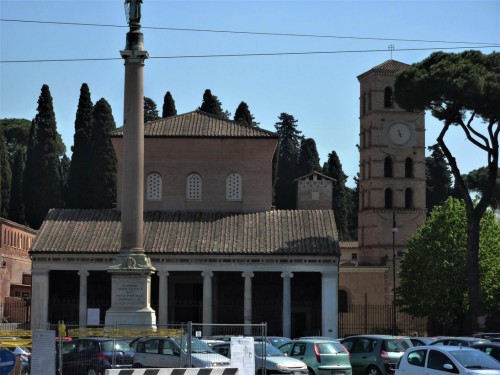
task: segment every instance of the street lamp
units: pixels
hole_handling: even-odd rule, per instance
[[[393,208],[393,213],[392,236],[392,248],[393,282],[393,310],[392,333],[393,335],[397,335],[397,321],[396,314],[397,310],[396,301],[396,263],[395,240],[395,236],[398,231],[396,224],[395,212]]]

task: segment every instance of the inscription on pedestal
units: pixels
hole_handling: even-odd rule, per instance
[[[114,285],[113,301],[113,305],[120,306],[126,306],[139,305],[144,303],[145,297],[145,292],[144,285],[138,279],[138,282],[122,281],[117,280],[116,285]]]

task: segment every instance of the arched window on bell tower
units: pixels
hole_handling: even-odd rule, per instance
[[[405,161],[405,178],[413,178],[413,162],[412,158],[408,157]]]
[[[386,188],[385,191],[385,208],[388,209],[393,208],[393,196],[392,191],[390,188]]]
[[[408,188],[405,191],[405,208],[408,209],[413,208],[413,193],[412,189]]]
[[[393,167],[392,158],[390,157],[386,157],[384,160],[384,177],[393,177]]]
[[[393,106],[393,92],[392,88],[388,86],[384,90],[384,108],[392,108]]]

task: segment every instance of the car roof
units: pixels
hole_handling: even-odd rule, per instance
[[[300,338],[298,339],[292,340],[291,343],[298,342],[322,343],[323,342],[335,342],[339,343],[341,342],[337,339],[331,338],[332,339],[322,338]]]
[[[373,335],[367,334],[369,335],[355,335],[349,336],[343,339],[352,338],[367,338],[386,339],[409,339],[410,337],[406,336],[402,336],[382,335]]]
[[[471,347],[480,347],[484,346],[491,347],[495,347],[500,348],[500,342],[477,342],[479,343],[475,343],[471,344]]]
[[[409,348],[408,350],[412,351],[413,350],[429,349],[435,350],[446,351],[446,352],[459,350],[470,351],[475,351],[477,350],[473,348],[468,346],[461,346],[445,345],[441,346],[431,345],[426,345],[422,346],[418,346]]]

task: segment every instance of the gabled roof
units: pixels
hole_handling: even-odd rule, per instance
[[[407,69],[410,65],[394,60],[390,59],[392,60],[388,60],[383,63],[376,66],[364,73],[363,73],[357,77],[358,79],[359,80],[365,76],[372,73],[387,74],[393,74],[400,71]]]
[[[324,180],[336,181],[334,178],[327,176],[319,172],[315,171],[312,172],[306,175],[297,178],[293,181],[305,180],[309,179],[311,176],[315,175],[319,177]]]
[[[144,137],[209,137],[224,138],[228,137],[243,138],[278,138],[278,134],[257,127],[247,126],[235,121],[228,120],[199,110],[195,110],[184,114],[160,119],[146,123],[144,129]],[[123,127],[112,132],[110,137],[123,137]]]
[[[153,211],[144,213],[144,249],[146,254],[193,255],[207,254],[205,255],[310,255],[339,256],[340,252],[334,215],[332,210],[276,210],[271,211],[247,213],[219,212]],[[48,213],[30,250],[30,254],[117,254],[120,248],[121,234],[120,212],[114,209],[100,210],[54,209]]]

